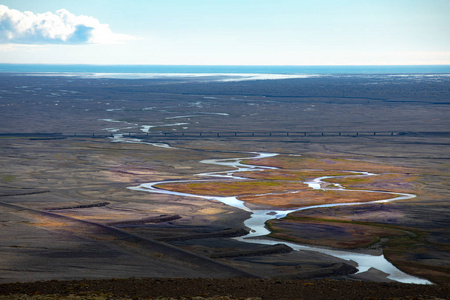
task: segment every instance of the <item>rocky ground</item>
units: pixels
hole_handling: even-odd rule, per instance
[[[0,285],[0,299],[198,299],[219,299],[223,300],[234,299],[262,299],[266,300],[297,299],[389,299],[449,299],[450,290],[448,285],[413,285],[394,283],[381,283],[350,281],[320,280],[270,280],[237,278],[233,279],[133,279],[92,280],[72,281],[51,281],[43,282],[6,284]]]

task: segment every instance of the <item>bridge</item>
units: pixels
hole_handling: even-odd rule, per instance
[[[92,138],[103,138],[114,137],[115,134],[121,134],[125,137],[136,138],[168,138],[172,139],[177,138],[241,138],[276,137],[280,138],[324,137],[360,137],[405,136],[416,136],[439,137],[450,137],[450,132],[411,132],[389,131],[170,131],[164,132],[158,131],[144,132],[140,131],[138,132],[129,132],[113,133],[97,132],[51,133],[45,132],[23,133],[0,133],[1,137],[20,137],[36,139],[60,139],[73,137]]]
[[[371,135],[375,136],[378,135],[398,135],[398,133],[384,131],[382,132],[349,132],[335,131],[337,132],[311,131],[294,132],[284,131],[220,131],[214,132],[208,131],[203,132],[162,132],[163,135],[169,137],[175,136],[196,137],[214,137],[212,136],[221,137],[268,137],[272,136],[277,137],[287,137],[310,136],[348,136]]]

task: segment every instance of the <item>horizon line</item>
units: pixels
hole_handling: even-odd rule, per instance
[[[203,66],[208,67],[270,67],[332,67],[356,67],[360,66],[365,67],[390,67],[413,66],[450,66],[450,62],[449,64],[322,64],[305,64],[301,65],[275,64],[226,64],[223,65],[219,64],[101,64],[79,63],[18,63],[0,62],[0,65],[46,65],[69,66],[194,66],[199,67]]]

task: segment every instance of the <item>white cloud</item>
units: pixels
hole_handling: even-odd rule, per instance
[[[0,5],[0,43],[33,44],[84,44],[89,43],[110,44],[114,44],[135,38],[124,34],[117,34],[112,32],[108,24],[101,24],[96,18],[82,15],[77,16],[64,9],[59,9],[56,13],[48,12],[40,14],[36,14],[28,11],[22,12],[17,10],[11,9],[4,5]]]

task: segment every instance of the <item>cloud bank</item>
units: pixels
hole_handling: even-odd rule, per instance
[[[4,5],[0,5],[0,43],[33,44],[86,44],[90,43],[99,44],[113,44],[120,43],[127,40],[134,39],[132,36],[113,33],[108,24],[101,24],[96,18],[82,15],[77,16],[64,9],[59,10],[55,13],[49,12],[37,14],[28,11],[22,12],[17,10],[11,9]]]

